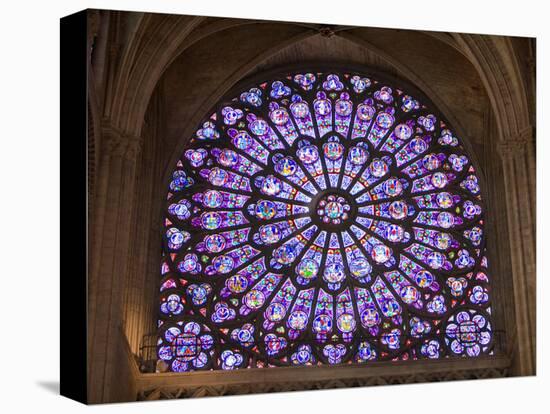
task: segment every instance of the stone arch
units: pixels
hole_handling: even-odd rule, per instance
[[[527,374],[535,374],[535,337],[536,323],[535,312],[536,292],[535,201],[535,139],[534,128],[531,124],[534,115],[531,111],[524,78],[529,75],[521,72],[516,54],[509,38],[505,37],[461,34],[454,33],[453,37],[463,53],[468,57],[480,75],[490,98],[498,129],[498,141],[491,144],[501,157],[504,176],[506,210],[511,255],[517,342],[512,351],[520,372]]]
[[[168,162],[163,181],[167,183],[169,170],[174,164],[180,154],[180,150],[196,125],[207,110],[241,79],[245,79],[250,73],[251,69],[259,65],[288,47],[302,43],[314,36],[322,36],[327,37],[327,29],[330,37],[338,37],[367,50],[386,62],[393,67],[400,77],[422,90],[447,117],[468,144],[471,140],[459,120],[438,93],[431,88],[425,80],[402,60],[391,55],[391,51],[383,50],[371,44],[365,40],[348,32],[351,28],[344,28],[337,30],[331,30],[324,27],[318,27],[305,31],[304,33],[280,43],[265,51],[254,56],[237,70],[232,73],[220,84],[218,89],[200,104],[193,116],[188,122],[187,127],[177,132],[180,137],[179,147],[175,147]],[[335,62],[338,66],[342,62]]]
[[[516,136],[530,126],[530,116],[528,106],[528,100],[518,65],[517,59],[509,38],[503,37],[453,33],[452,35],[461,52],[467,57],[478,72],[485,86],[496,117],[500,135],[502,141],[514,140]]]

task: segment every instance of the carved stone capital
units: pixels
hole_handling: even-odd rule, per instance
[[[518,140],[510,140],[506,141],[497,143],[497,148],[498,152],[502,157],[507,159],[512,158],[519,155],[523,155],[525,150],[525,142]]]
[[[106,155],[112,157],[120,157],[135,162],[142,148],[142,141],[141,137],[123,133],[120,129],[116,128],[108,124],[102,127],[102,136],[103,140],[102,147],[103,147],[102,152]]]
[[[514,134],[511,134],[503,141],[497,143],[497,150],[501,157],[508,159],[525,155],[526,151],[531,150],[535,143],[535,136],[534,129],[531,125]]]

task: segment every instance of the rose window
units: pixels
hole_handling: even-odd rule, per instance
[[[417,93],[362,74],[309,72],[290,74],[243,89],[226,101],[220,102],[194,133],[173,172],[166,205],[159,322],[158,355],[166,370],[231,369],[297,365],[364,363],[375,360],[397,360],[467,356],[474,357],[492,352],[491,314],[485,239],[484,207],[476,169],[456,133],[429,102]]]

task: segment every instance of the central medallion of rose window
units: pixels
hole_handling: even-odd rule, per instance
[[[317,214],[325,224],[340,224],[348,220],[351,207],[344,197],[335,194],[331,194],[322,198],[317,205]]]

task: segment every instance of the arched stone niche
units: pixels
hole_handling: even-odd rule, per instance
[[[170,172],[196,125],[213,104],[237,83],[256,74],[298,63],[349,63],[368,66],[405,79],[420,89],[435,103],[468,143],[486,183],[488,211],[488,229],[496,326],[505,331],[506,354],[512,360],[511,373],[517,375],[534,374],[535,317],[534,136],[533,72],[530,40],[502,37],[349,27],[332,27],[303,23],[291,23],[123,12],[100,12],[94,19],[96,34],[91,70],[90,102],[96,146],[96,181],[91,223],[93,235],[90,272],[90,354],[94,357],[89,372],[91,400],[100,401],[123,400],[127,394],[135,395],[135,388],[114,386],[122,373],[132,379],[138,374],[124,364],[127,347],[132,354],[139,355],[142,337],[155,330],[162,201]],[[527,189],[528,197],[519,196]]]

